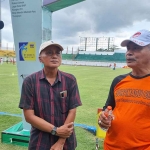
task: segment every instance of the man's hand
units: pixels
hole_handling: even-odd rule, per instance
[[[108,120],[108,118],[104,113],[104,111],[102,111],[99,117],[98,122],[99,126],[102,128],[108,129],[111,125],[111,121]]]
[[[74,124],[73,122],[66,124],[65,124],[62,126],[58,127],[56,132],[58,133],[56,135],[63,138],[67,138],[70,137],[71,133],[72,134],[74,128]]]
[[[51,150],[63,150],[63,147],[65,143],[66,139],[60,138],[59,139],[50,149]]]

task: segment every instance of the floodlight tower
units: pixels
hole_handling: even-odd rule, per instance
[[[3,23],[1,20],[1,2],[5,1],[4,0],[0,0],[0,49],[1,47],[1,29],[2,29],[4,24]]]
[[[1,19],[1,1],[3,0],[0,0],[0,21]],[[0,31],[0,49],[1,47],[1,29]]]

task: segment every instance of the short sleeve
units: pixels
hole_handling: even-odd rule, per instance
[[[24,79],[22,86],[21,95],[20,99],[19,108],[24,109],[33,109],[34,105],[34,103],[33,98],[34,100],[33,93],[33,86],[31,80],[31,79],[32,78],[28,77]]]
[[[76,79],[72,81],[72,85],[70,89],[69,88],[69,93],[70,97],[69,95],[70,99],[70,103],[69,108],[72,109],[82,105],[80,98],[80,96],[78,86],[76,80]]]

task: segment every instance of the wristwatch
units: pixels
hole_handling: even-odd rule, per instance
[[[57,134],[56,130],[57,132],[57,127],[54,127],[51,131],[52,136],[53,135],[56,135]]]

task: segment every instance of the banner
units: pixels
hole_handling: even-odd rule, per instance
[[[21,93],[21,89],[24,78],[29,75],[42,69],[42,65],[40,63],[38,58],[39,54],[39,48],[42,42],[52,39],[51,35],[52,27],[52,12],[61,9],[79,2],[83,1],[85,0],[9,0],[11,13],[12,23],[14,38],[16,57],[18,73],[18,78],[20,90]],[[22,114],[23,124],[23,128],[26,130],[30,130],[31,127],[25,120],[23,113]],[[50,7],[46,4],[51,4]]]
[[[40,45],[42,41],[42,11],[41,7],[42,5],[42,1],[40,0],[30,0],[10,0],[10,6],[12,21],[13,30],[15,47],[17,65],[18,73],[18,79],[19,83],[20,91],[21,92],[22,83],[25,77],[33,73],[34,72],[38,71],[42,68],[40,63],[38,59],[39,53],[38,53]],[[26,122],[22,112],[23,125],[24,129],[30,130],[30,125]]]

